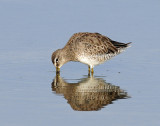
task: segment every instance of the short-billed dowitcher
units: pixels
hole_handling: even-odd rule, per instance
[[[93,33],[84,32],[80,33],[76,33],[72,36],[64,47],[64,48],[56,50],[57,51],[53,52],[51,59],[56,68],[56,71],[59,72],[61,67],[61,66],[70,61],[75,61],[83,63],[88,65],[88,71],[90,74],[90,70],[91,68],[91,73],[93,73],[93,67],[97,65],[101,64],[106,61],[117,55],[123,51],[124,49],[128,47],[130,43],[122,43],[114,41],[107,37],[98,33]]]

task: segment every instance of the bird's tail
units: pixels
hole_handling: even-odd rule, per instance
[[[119,49],[122,48],[126,48],[131,46],[129,45],[133,42],[126,43],[123,43],[111,40],[110,40],[113,45],[117,48]]]
[[[129,45],[133,42],[126,43],[123,43],[115,41],[110,39],[111,43],[118,49],[118,53],[124,52],[123,51],[127,48],[131,46]]]

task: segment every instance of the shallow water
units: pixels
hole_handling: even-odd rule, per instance
[[[107,2],[103,0],[99,2],[94,1],[86,1],[84,6],[84,1],[75,2],[71,0],[67,1],[36,1],[2,0],[0,3],[0,14],[1,18],[0,23],[0,125],[5,126],[25,126],[32,125],[36,126],[53,125],[63,126],[74,125],[78,126],[85,125],[90,126],[105,125],[116,126],[114,125],[125,126],[160,126],[160,108],[159,110],[160,103],[160,77],[160,58],[159,37],[160,29],[159,25],[160,19],[159,15],[160,9],[160,1],[117,1]],[[132,47],[128,48],[126,51],[105,63],[94,68],[95,72],[93,77],[87,75],[88,67],[83,64],[75,62],[71,62],[64,65],[61,69],[60,76],[56,76],[55,69],[50,60],[52,52],[59,48],[63,47],[72,34],[80,31],[99,32],[110,37],[111,39],[126,42],[132,41]]]
[[[80,111],[95,111],[99,110],[105,106],[106,106],[113,103],[112,101],[116,101],[114,100],[129,98],[129,97],[126,92],[119,87],[106,82],[101,78],[99,78],[92,76],[87,76],[89,77],[79,79],[77,83],[69,83],[60,77],[60,75],[56,75],[56,76],[52,83],[52,91],[56,93],[57,95],[59,94],[63,95],[67,102],[71,106],[73,110]]]

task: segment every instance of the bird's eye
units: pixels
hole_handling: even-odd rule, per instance
[[[58,62],[58,58],[57,57],[56,62]]]

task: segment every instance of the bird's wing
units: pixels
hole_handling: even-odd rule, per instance
[[[118,50],[111,42],[109,38],[98,33],[77,33],[73,35],[68,42],[67,45],[69,45],[73,48],[75,48],[73,49],[78,51],[76,52],[84,51],[82,52],[86,53],[84,52],[89,53],[92,55],[94,53],[95,55],[112,54],[116,53]]]

